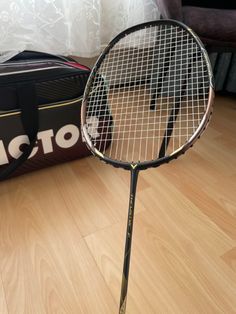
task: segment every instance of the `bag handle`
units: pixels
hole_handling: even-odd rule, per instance
[[[35,83],[21,83],[17,85],[17,93],[18,103],[21,110],[21,119],[23,126],[25,132],[29,139],[29,144],[24,147],[21,155],[17,159],[13,159],[11,163],[2,170],[0,172],[0,182],[8,177],[21,165],[27,160],[31,153],[34,147],[37,137],[39,126],[38,110],[36,92]]]
[[[60,55],[56,55],[48,53],[35,51],[26,50],[22,52],[21,52],[9,60],[12,61],[20,61],[32,59],[44,59],[46,58],[51,59],[55,59],[60,60],[64,62],[72,61],[73,59],[69,57],[65,57]]]

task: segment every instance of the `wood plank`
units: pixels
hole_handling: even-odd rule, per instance
[[[222,254],[222,258],[228,266],[234,270],[236,274],[236,247],[234,247],[223,255]]]
[[[118,222],[126,218],[126,214],[128,205],[129,185],[129,172],[120,169],[116,169],[112,166],[103,164],[97,159],[93,157],[90,157],[85,159],[74,162],[67,166],[60,167],[60,169],[52,169],[51,173],[56,183],[57,188],[64,200],[69,211],[77,225],[82,235],[85,236],[110,225]],[[139,189],[146,189],[146,183],[141,180]],[[139,203],[139,210],[142,210],[142,205]]]
[[[172,223],[157,217],[147,211],[136,214],[135,224],[128,300],[127,313],[176,313],[235,313],[236,305],[236,276],[221,260],[213,251],[208,252],[204,245],[191,239],[189,229],[173,228],[174,218]],[[87,243],[115,299],[119,300],[123,252],[123,247],[125,223],[104,229],[86,237]],[[216,240],[208,238],[211,246]],[[199,237],[204,238],[204,233]],[[226,239],[226,247],[228,246]]]
[[[2,272],[2,279],[8,305],[9,313],[19,314],[28,313],[40,314],[47,313],[64,313],[68,314],[89,313],[93,314],[97,312],[110,314],[114,307],[114,302],[92,257],[88,250],[72,217],[68,211],[62,197],[56,188],[55,180],[49,175],[50,170],[44,171],[10,181],[5,184],[8,193],[3,193],[1,198],[0,225],[0,243],[1,251],[0,268]]]
[[[2,283],[1,276],[0,277],[0,313],[3,314],[8,314],[7,305],[5,297],[5,295]]]
[[[226,233],[233,239],[236,240],[236,196],[235,192],[236,188],[236,160],[235,158],[236,146],[231,142],[236,140],[232,135],[235,131],[235,101],[233,105],[231,99],[225,98],[224,104],[219,104],[222,100],[220,97],[216,105],[212,121],[204,136],[197,142],[193,149],[189,150],[184,157],[179,159],[175,162],[169,164],[165,166],[160,167],[159,172],[164,177],[188,198],[206,215]],[[221,121],[222,117],[218,112],[224,112],[225,117],[230,121],[234,121],[230,129],[230,136],[228,135],[229,123],[224,127]]]
[[[194,196],[186,197],[184,193],[175,187],[167,178],[157,171],[148,170],[142,174],[152,185],[152,189],[144,192],[140,192],[138,197],[142,199],[143,204],[145,204],[145,208],[157,218],[163,220],[168,223],[172,222],[170,229],[176,228],[188,232],[188,237],[197,242],[201,242],[202,245],[205,245],[206,251],[213,252],[218,255],[221,255],[234,246],[235,241],[229,237],[226,233],[213,222],[201,211],[200,207],[196,206],[193,200],[195,197],[200,198],[202,194],[200,193]],[[236,224],[230,224],[234,229]],[[214,240],[212,244],[209,240],[213,238]],[[152,175],[151,175],[147,172],[152,172]],[[210,202],[210,204],[214,208]]]

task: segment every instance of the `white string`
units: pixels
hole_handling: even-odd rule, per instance
[[[160,110],[159,119],[159,124],[158,122],[159,127],[158,130],[158,134],[162,134],[163,135],[161,131],[161,122],[163,121],[166,126],[166,123],[167,119],[163,119],[163,97],[162,97],[158,94]],[[168,40],[172,41],[172,39],[170,38],[168,38],[167,33],[168,28],[164,27],[164,31],[163,33],[164,37],[164,41],[161,37],[161,40],[163,40],[163,56],[167,55],[166,54],[166,50],[167,48],[169,49],[171,48],[169,44],[168,46]],[[161,89],[160,93],[162,96],[164,85],[164,78],[165,72],[165,68],[164,66],[160,68],[161,78]],[[159,148],[161,147],[163,136],[158,136],[158,148]],[[169,114],[167,114],[167,115],[169,118]],[[158,154],[160,152],[157,152],[157,156]],[[162,58],[159,59],[162,60]],[[162,50],[161,53],[162,55]],[[155,109],[156,111],[156,106]],[[165,60],[164,58],[163,60]]]
[[[172,149],[174,152],[175,144],[176,135],[176,131],[175,127],[173,131],[172,144]],[[177,34],[178,30],[178,29],[176,27],[175,31],[176,33],[175,40],[175,44],[177,48],[178,40],[177,42],[178,38]],[[174,89],[174,97],[175,99],[177,93],[181,92],[181,85],[178,92],[177,88]],[[177,50],[175,54],[175,58],[174,62],[176,68],[177,60]],[[183,99],[182,102],[181,106],[183,109]],[[183,34],[182,32],[181,37],[183,40]],[[182,59],[181,61],[181,65],[183,66]],[[188,105],[188,103],[185,104]],[[178,122],[178,119],[177,120]]]
[[[172,34],[173,28],[171,28],[171,43],[170,48],[172,51],[173,47],[173,32]],[[169,64],[168,79],[169,82],[171,79],[171,68]],[[166,135],[165,142],[165,152],[167,149],[167,142],[168,138]],[[170,93],[170,84],[168,84],[168,96]],[[176,52],[175,54],[175,74],[176,72]],[[175,100],[176,90],[176,89],[174,89],[174,98]],[[176,41],[177,41],[178,36],[175,37]],[[176,48],[177,46],[177,42],[175,42]],[[176,33],[177,35],[177,29],[175,29]],[[175,103],[174,101],[174,105],[175,107]],[[167,127],[166,130],[167,132]],[[161,126],[161,123],[160,124]]]
[[[123,149],[125,140],[125,132],[123,132],[123,138],[121,147],[120,156],[120,160],[122,160]],[[134,66],[135,57],[134,59],[135,54],[135,50],[133,48],[133,53],[131,53],[131,62],[130,67],[133,68]],[[125,125],[127,128],[127,124],[128,108],[129,108],[128,104],[125,104],[126,105],[125,116]],[[128,96],[127,94],[123,93],[123,98],[122,100],[124,105],[125,102],[125,97],[129,98],[128,97],[130,93],[130,89],[128,92]],[[129,142],[130,144],[129,140],[127,146],[126,159],[129,149]],[[125,75],[127,78],[128,73],[128,66]],[[131,126],[130,126],[129,131],[130,133],[131,127]],[[137,65],[135,68],[137,69]],[[120,126],[122,125],[120,122]],[[130,137],[128,134],[128,138]],[[130,82],[129,85],[130,87]],[[131,104],[133,101],[132,99],[132,101]]]
[[[154,49],[150,49],[149,47],[149,53],[151,57],[151,68],[154,69],[154,55],[155,51]],[[145,151],[145,155],[144,159],[147,160],[148,152],[149,144],[148,146],[149,142],[147,138],[146,143]],[[150,119],[151,111],[149,108],[148,117],[148,122],[147,122],[150,127],[151,124]],[[147,66],[146,75],[148,78],[149,71]],[[152,78],[151,83],[153,79],[153,75],[154,71],[152,71]],[[154,42],[154,46],[156,43],[156,39]],[[155,38],[157,38],[157,34],[156,33]],[[151,47],[151,40],[149,43]],[[145,111],[145,108],[143,108],[143,111]],[[151,50],[152,50],[152,54],[151,55]],[[148,131],[150,132],[149,128]]]
[[[86,120],[95,115],[99,120],[99,125],[90,125],[90,133],[95,135],[97,131],[101,135],[97,138],[90,137],[93,144],[106,156],[112,159],[130,162],[139,162],[157,159],[170,116],[171,112],[175,111],[177,98],[180,97],[180,109],[172,130],[169,145],[167,139],[164,139],[165,149],[165,155],[172,153],[184,144],[195,132],[204,115],[209,95],[209,76],[207,66],[200,48],[193,37],[186,31],[178,26],[161,24],[163,25],[151,26],[131,33],[120,39],[104,58],[91,86],[87,101]],[[154,110],[150,110],[150,102],[153,95],[156,91],[160,76],[161,79]],[[114,126],[108,126],[112,116]],[[111,140],[110,148],[106,149]],[[103,102],[107,96],[107,103]]]
[[[132,162],[136,161],[134,159],[136,158],[134,157],[135,151],[135,141],[133,141],[132,150],[132,156],[130,160],[130,155],[127,160],[131,161]],[[137,77],[138,73],[138,68],[136,68],[135,71],[135,77]],[[138,115],[138,109],[137,112],[135,116],[135,121],[137,121]],[[135,134],[137,130],[137,122],[135,125]],[[137,108],[138,108],[140,104],[138,102],[137,104]],[[129,152],[127,149],[127,153],[129,154]],[[142,36],[139,36],[139,40],[141,37]],[[134,103],[134,99],[132,103],[132,104]],[[128,142],[130,142],[129,140]],[[140,44],[140,41],[139,42]]]
[[[124,70],[125,76],[127,76],[127,67],[124,67],[125,57],[125,53],[123,53],[122,59],[119,61],[121,61],[121,65]],[[121,99],[120,104],[122,108],[122,110],[123,110],[125,106],[124,107],[125,103],[124,105],[124,99],[125,95],[123,94]],[[118,149],[119,145],[116,146],[115,159],[117,159],[118,153]],[[123,145],[124,140],[120,141],[119,140],[119,144]],[[120,75],[120,78],[119,83],[121,84],[122,81],[122,77]],[[119,67],[116,67],[116,74],[117,72],[118,70],[119,72]],[[119,129],[118,133],[120,133],[120,126],[119,124]],[[130,41],[127,43],[130,43],[131,39],[130,37]],[[112,113],[113,115],[113,110]],[[121,51],[121,48],[120,49]],[[114,56],[113,57],[114,59]]]
[[[189,58],[189,49],[187,52],[187,60],[186,64],[187,68],[187,73],[185,78],[184,76],[184,80],[186,80],[186,86],[187,100],[188,98],[188,92],[189,88],[188,83],[188,79],[187,74],[188,76]],[[181,35],[180,48],[180,53],[182,57],[183,55],[183,32]],[[181,57],[180,66],[180,77],[183,77],[183,60]],[[180,113],[178,119],[179,121],[179,125],[183,124],[182,123],[182,112],[181,112],[183,107],[181,103]],[[182,92],[186,92],[181,90],[184,88],[182,87],[184,86],[180,86],[181,91],[179,97],[181,97]],[[178,145],[180,146],[181,144],[181,137],[179,137]],[[174,148],[174,141],[176,136],[173,136],[173,150]],[[176,42],[177,40],[177,35],[176,37]],[[188,114],[187,116],[187,121],[188,119]],[[175,126],[175,130],[176,132],[176,128]],[[188,130],[187,128],[187,132],[188,134]],[[187,106],[186,106],[187,108],[189,107]]]
[[[163,107],[160,111],[160,109],[156,109],[156,113],[161,113],[164,111],[166,111],[172,108],[171,101],[171,99],[169,103],[162,103]],[[197,105],[193,105],[192,108],[200,108],[205,109],[205,101],[207,101],[207,99],[205,98],[203,99],[199,99],[199,101],[204,101],[202,105],[201,104]],[[121,108],[120,107],[120,112],[115,112],[117,113],[113,114],[114,117],[123,115],[125,114]],[[187,106],[181,106],[181,108],[182,110],[187,109],[189,109],[189,106],[185,105]],[[133,108],[136,109],[145,108],[148,106],[141,106],[140,104],[139,108]],[[137,111],[132,111],[133,115],[135,113],[140,113],[140,110],[135,110]],[[107,117],[107,114],[103,114],[105,115],[99,115],[100,119],[102,117]],[[148,110],[141,112],[144,113],[150,113],[150,112],[149,108]],[[116,119],[116,121],[123,121],[123,117],[120,118],[122,119]],[[130,106],[132,107],[126,107],[126,109],[131,109],[134,107]],[[185,101],[186,104],[189,104],[190,101],[188,100],[189,101]],[[169,104],[169,106],[165,108],[164,106]],[[169,117],[169,113],[167,116],[161,116],[164,117]],[[131,120],[136,118],[130,118]],[[185,102],[183,100],[182,103],[184,103]],[[116,103],[119,104],[119,102]],[[185,114],[185,115],[189,115],[187,114]],[[200,93],[199,95],[201,95]],[[148,97],[147,95],[146,97]],[[184,116],[184,112],[183,114]],[[156,117],[156,114],[155,115]]]
[[[151,78],[151,82],[152,82],[154,86],[154,78],[156,82],[156,80],[160,74],[160,57],[159,59],[160,51],[161,51],[160,48],[161,45],[159,44],[162,40],[161,33],[162,35],[162,24],[158,30],[157,29],[157,34],[155,46],[157,46],[157,51],[154,51],[153,56],[153,69]],[[153,136],[152,147],[152,156],[158,155],[155,149],[156,141],[156,140]],[[154,121],[155,125],[157,123],[157,119],[161,117],[156,114],[154,117]],[[156,91],[157,93],[157,85],[156,83],[154,88],[155,98],[157,98],[156,95],[157,97]],[[150,87],[150,92],[152,92],[153,88],[152,84]],[[154,99],[154,104],[157,105],[157,99]],[[159,138],[158,140],[158,148],[159,146]],[[155,110],[157,110],[157,107],[155,107]],[[157,63],[154,61],[157,60]],[[153,97],[152,95],[151,93],[151,97]],[[153,161],[153,156],[152,159]]]
[[[141,160],[142,152],[143,145],[146,145],[141,141],[139,141],[139,148],[138,161],[140,161]],[[144,57],[144,53],[142,53],[142,57],[141,64],[144,68],[144,76],[146,76],[147,78],[148,74],[147,69],[145,69]],[[149,56],[150,50],[151,41],[150,40],[150,36],[147,36],[149,40],[147,42],[148,47],[146,52],[147,56]],[[146,107],[142,106],[141,117],[141,121],[143,127],[144,124],[144,116],[145,108]],[[143,136],[144,129],[142,126],[141,129],[141,139]],[[140,84],[139,88],[139,92],[138,103],[140,103],[140,86],[142,87]],[[147,88],[147,84],[145,81],[144,88],[145,89]],[[145,28],[146,33],[148,33],[148,29]],[[149,115],[151,110],[149,110],[148,109]]]
[[[126,153],[126,160],[128,160],[129,156],[130,142],[131,141],[128,141]],[[131,125],[127,124],[129,128],[129,135],[128,133],[127,138],[130,138],[130,133],[132,129],[133,125],[131,124],[129,124]],[[133,67],[135,56],[134,51],[133,49],[133,53],[131,59],[132,65]],[[127,107],[126,115],[128,112],[129,107],[127,104],[126,109]],[[137,65],[136,69],[135,73],[136,72],[137,75],[138,67]],[[122,127],[125,127],[125,125],[122,125]]]

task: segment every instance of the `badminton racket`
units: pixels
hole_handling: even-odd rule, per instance
[[[124,314],[126,310],[128,284],[133,226],[136,189],[139,171],[151,167],[157,167],[178,157],[194,144],[208,124],[212,109],[212,104],[214,96],[212,78],[212,73],[208,57],[202,43],[193,31],[183,24],[173,20],[160,20],[142,24],[129,28],[114,38],[104,50],[93,68],[84,93],[81,118],[83,137],[92,153],[106,163],[129,170],[131,174],[131,178],[127,228],[122,281],[119,313]]]

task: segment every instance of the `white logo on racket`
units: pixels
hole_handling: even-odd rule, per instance
[[[99,137],[100,137],[100,135],[98,131],[99,121],[99,120],[96,116],[92,116],[87,119],[87,127],[88,133],[91,137],[95,139]]]

